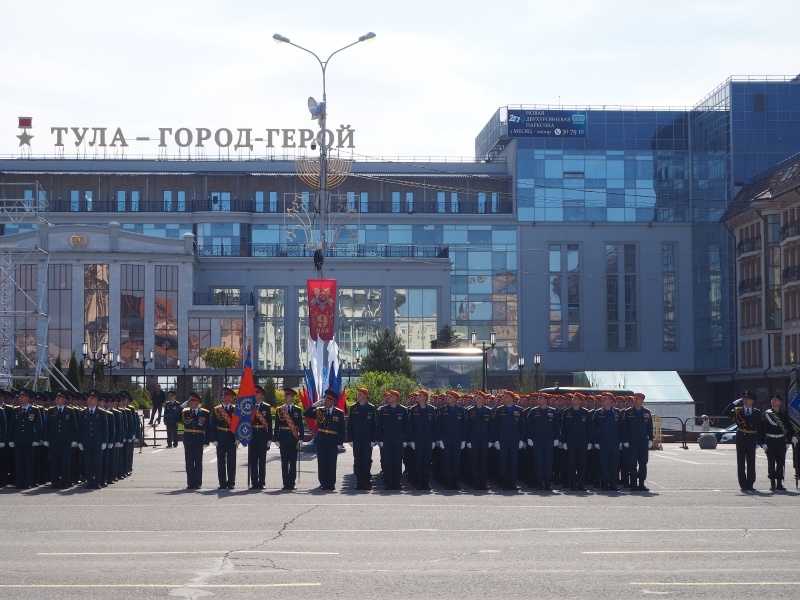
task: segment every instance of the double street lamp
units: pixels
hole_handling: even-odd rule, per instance
[[[82,347],[82,353],[85,365],[91,366],[92,372],[92,385],[96,387],[96,371],[98,368],[104,370],[109,368],[109,390],[112,382],[112,370],[120,366],[120,356],[119,351],[116,355],[116,362],[114,362],[114,354],[113,350],[109,351],[108,344],[103,341],[98,355],[97,349],[89,349],[88,342],[83,342]]]
[[[357,356],[355,366],[350,360],[346,363],[343,370],[347,373],[348,377],[348,387],[350,387],[352,373],[358,369],[360,365],[360,356]]]
[[[541,354],[537,352],[534,356],[534,366],[535,370],[534,375],[534,385],[537,392],[539,389],[539,381],[538,377],[539,369],[541,362]]]
[[[320,147],[320,189],[317,210],[320,219],[320,223],[318,247],[314,257],[315,266],[320,272],[324,263],[324,255],[326,242],[327,220],[327,192],[328,154],[326,124],[327,111],[326,74],[327,67],[332,57],[338,53],[357,44],[374,39],[377,35],[371,31],[359,37],[359,39],[333,52],[324,61],[314,52],[290,41],[290,39],[276,32],[272,37],[278,43],[286,43],[312,55],[321,66],[323,91],[322,102],[318,102],[311,96],[308,100],[308,106],[312,120],[319,120],[320,133],[317,140]]]
[[[137,349],[135,356],[135,360],[142,365],[143,371],[143,376],[142,389],[146,389],[146,366],[154,361],[154,352],[152,349],[149,353],[149,360],[145,358],[143,354]]]
[[[186,386],[186,372],[190,369],[189,365],[181,365],[180,359],[177,359],[177,365],[179,369],[183,372],[182,384],[182,398],[185,398],[187,393]]]
[[[493,329],[490,333],[490,342],[488,346],[486,344],[486,340],[482,341],[482,390],[485,392],[487,388],[487,377],[488,363],[487,352],[494,348],[496,344],[496,334]],[[470,338],[471,346],[477,346],[477,331],[472,330]]]

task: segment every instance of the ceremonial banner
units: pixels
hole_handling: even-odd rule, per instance
[[[308,279],[307,286],[310,336],[312,340],[332,340],[335,332],[336,298],[336,280],[317,280]]]
[[[255,402],[255,387],[252,369],[251,356],[251,350],[248,345],[246,359],[238,393],[236,408],[231,419],[230,429],[234,433],[235,437],[243,446],[247,446],[252,438],[252,421]]]
[[[789,388],[787,398],[787,407],[788,415],[793,426],[795,437],[800,431],[800,394],[798,394],[798,386],[796,370],[792,355],[792,363]]]

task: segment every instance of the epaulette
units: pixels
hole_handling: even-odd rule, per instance
[[[208,409],[204,408],[205,407],[200,407],[200,411],[203,412],[209,413]],[[191,409],[187,407],[187,409],[191,410]]]

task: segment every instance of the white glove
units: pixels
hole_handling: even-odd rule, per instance
[[[382,441],[380,442],[379,443],[380,448],[383,448],[384,447],[384,443]]]
[[[104,450],[107,448],[107,444],[106,443],[102,443],[101,445],[101,449]]]
[[[525,444],[526,443],[521,440],[520,439],[518,446],[520,450],[524,448]]]
[[[0,448],[4,448],[5,447],[5,443],[1,442],[0,443]]]
[[[321,399],[312,404],[313,407],[318,407],[324,405],[324,399]]]
[[[408,444],[405,442],[403,442],[403,448],[407,447]]]
[[[792,445],[797,445],[798,443],[798,439],[795,435],[795,437],[792,437],[791,442]]]
[[[271,441],[267,441],[267,450],[270,450],[271,446]]]
[[[469,450],[470,449],[472,448],[472,444],[468,442],[467,441],[466,446]]]
[[[212,442],[211,442],[214,447],[217,447],[218,442],[214,441]]]
[[[619,449],[620,451],[623,447],[623,444],[621,443],[619,443]]]
[[[564,442],[563,445],[563,450],[568,450],[568,446],[567,442]]]
[[[562,447],[562,444],[558,441],[560,440],[555,439],[553,445],[554,447],[558,447],[558,448]]]
[[[49,447],[49,443],[48,441],[44,441],[43,444],[45,447]]]
[[[436,445],[436,442],[432,442],[432,450],[435,449]]]
[[[137,438],[133,438],[132,442],[133,441],[135,443],[136,443],[140,440]]]
[[[14,442],[9,442],[9,444],[8,444],[10,448],[14,448],[15,446]]]
[[[353,448],[353,443],[352,441],[347,444],[352,448]]]
[[[491,442],[488,442],[488,448],[491,448],[495,445]]]
[[[205,443],[204,446],[205,447],[207,448],[209,445],[208,443]]]
[[[495,441],[494,444],[495,449],[499,450],[500,449],[500,445],[499,441]]]
[[[532,440],[532,439],[528,438],[530,439],[527,439],[527,443],[529,446],[533,446],[534,444]]]
[[[596,444],[598,443],[594,444],[594,448],[596,449],[600,449],[600,444]]]
[[[439,440],[437,443],[440,449],[444,449],[444,445],[442,440]]]
[[[648,440],[648,449],[651,449],[653,445],[653,444],[652,440]]]
[[[118,442],[114,444],[115,449],[116,448],[122,448],[123,446],[123,444],[119,442]]]
[[[792,446],[791,444],[786,444],[786,450],[789,450]]]
[[[32,442],[32,446],[36,447],[40,445],[39,442]]]
[[[629,448],[629,444],[630,443],[626,442],[622,444],[624,448]]]
[[[375,447],[377,444],[376,440],[371,442],[371,447]]]
[[[80,451],[83,451],[84,449],[82,443],[78,443],[78,447]],[[14,443],[10,444],[13,448],[13,444]]]
[[[280,448],[280,442],[276,440],[275,442],[274,442],[277,448]]]
[[[461,449],[463,450],[465,448],[466,444],[466,442],[462,441],[461,444]]]
[[[767,446],[768,445],[764,444],[760,446],[762,447],[761,448],[766,452],[767,452]]]
[[[415,450],[415,444],[414,442],[410,442],[410,444],[409,444],[412,450]]]
[[[587,446],[587,450],[592,450],[593,446],[590,442]],[[565,447],[566,449],[566,445],[565,443]]]

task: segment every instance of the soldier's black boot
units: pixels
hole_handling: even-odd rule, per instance
[[[776,480],[777,482],[776,489],[779,491],[786,491],[786,489],[783,485],[782,483],[782,479],[778,479]]]
[[[777,490],[776,489],[776,486],[775,479],[770,479],[771,485],[770,489],[773,491]]]
[[[544,487],[542,488],[546,491],[552,491],[552,486],[549,480],[546,479],[544,482]]]
[[[639,491],[648,492],[650,491],[644,484],[645,479],[641,479],[640,481],[639,479],[639,485],[635,488]]]

